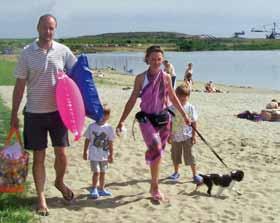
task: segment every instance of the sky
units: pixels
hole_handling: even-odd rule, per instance
[[[280,23],[280,17],[279,12],[280,4],[279,0],[186,0],[81,0],[0,0],[0,38],[32,38],[37,36],[36,25],[40,16],[47,13],[53,14],[58,19],[58,26],[56,34],[57,38],[73,37],[87,35],[93,35],[105,33],[122,32],[151,31],[165,31],[178,32],[193,35],[198,35],[205,34],[220,37],[230,37],[235,32],[245,31],[245,37],[264,37],[266,33],[254,33],[250,32],[251,28],[263,29],[263,25],[271,24],[274,22]]]

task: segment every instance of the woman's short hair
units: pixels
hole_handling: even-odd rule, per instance
[[[162,50],[161,47],[157,45],[155,45],[148,47],[146,50],[146,52],[144,60],[145,63],[148,64],[148,58],[153,52],[157,52],[162,53],[163,56],[164,54],[163,48]]]

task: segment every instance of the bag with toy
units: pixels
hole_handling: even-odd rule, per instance
[[[5,193],[24,192],[24,183],[26,179],[28,171],[28,163],[29,153],[23,150],[22,143],[18,129],[11,129],[7,137],[4,147],[0,149],[0,193]],[[10,143],[12,138],[15,133],[16,138],[16,142],[13,144]]]

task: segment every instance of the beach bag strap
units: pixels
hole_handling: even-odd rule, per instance
[[[8,146],[9,145],[12,138],[15,133],[16,139],[19,143],[21,146],[22,149],[23,145],[20,134],[18,129],[12,128],[11,128],[8,134],[5,142],[5,146],[4,147]]]

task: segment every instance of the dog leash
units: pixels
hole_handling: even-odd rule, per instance
[[[198,135],[201,139],[210,149],[214,154],[221,162],[225,167],[229,169],[229,168],[225,163],[223,160],[217,153],[213,148],[205,139],[199,131],[192,125],[191,125],[193,129]],[[173,117],[175,117],[175,113],[172,110],[168,109],[168,110]]]
[[[217,153],[213,148],[205,139],[197,129],[192,126],[193,129],[198,135],[201,139],[208,147],[220,161],[226,168],[229,168],[225,163],[223,160]]]

